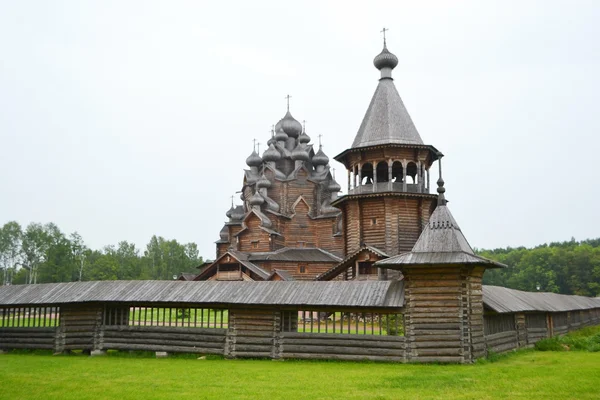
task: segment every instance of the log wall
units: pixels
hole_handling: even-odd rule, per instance
[[[306,333],[286,332],[281,334],[280,345],[280,357],[296,359],[320,359],[357,361],[368,360],[373,361],[406,362],[405,343],[405,338],[400,336],[375,336],[340,334],[320,334]]]
[[[407,359],[411,361],[424,362],[444,362],[469,363],[485,354],[485,347],[483,329],[483,312],[481,284],[483,269],[479,268],[451,267],[440,267],[436,268],[402,268],[405,282],[405,328]]]

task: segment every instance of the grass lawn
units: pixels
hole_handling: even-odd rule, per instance
[[[123,356],[89,357],[81,355],[67,356],[55,356],[44,354],[0,354],[0,399],[162,399],[166,398],[187,399],[320,399],[340,398],[351,399],[600,399],[600,352],[542,352],[530,350],[502,357],[497,362],[485,362],[472,365],[411,365],[372,363],[248,360],[177,358],[160,359]]]

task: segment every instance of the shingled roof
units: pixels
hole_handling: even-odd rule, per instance
[[[386,268],[393,268],[393,265],[420,265],[443,264],[473,264],[484,265],[488,268],[499,268],[506,267],[506,265],[475,255],[472,249],[446,204],[446,200],[443,196],[443,179],[439,187],[440,196],[438,205],[430,217],[429,221],[414,246],[411,252],[404,253],[378,262],[374,265]]]
[[[381,79],[376,89],[351,148],[358,148],[384,144],[409,144],[422,145],[424,144],[394,84],[392,79]]]
[[[95,281],[91,282],[57,283],[30,285],[0,286],[0,306],[12,306],[30,304],[45,305],[95,302],[146,303],[159,303],[241,305],[299,306],[305,307],[320,306],[347,307],[399,308],[404,304],[403,281],[337,281],[333,282],[291,281],[265,282],[210,281]]]

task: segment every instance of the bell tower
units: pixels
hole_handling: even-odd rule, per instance
[[[348,255],[364,247],[374,248],[389,256],[410,251],[419,237],[436,205],[438,195],[430,194],[430,166],[443,155],[436,148],[423,142],[394,84],[391,71],[398,65],[398,58],[388,50],[385,39],[383,49],[374,59],[374,65],[380,72],[379,82],[351,147],[334,158],[344,164],[347,170],[348,193],[331,203],[342,210],[344,218],[344,253]]]

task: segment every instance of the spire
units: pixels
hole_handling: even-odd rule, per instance
[[[444,195],[445,191],[444,184],[445,183],[442,177],[442,164],[441,162],[443,155],[440,151],[436,154],[438,155],[439,171],[439,178],[437,182],[438,186],[437,190],[438,194],[438,206],[445,206],[447,202]]]
[[[390,29],[384,28],[382,29],[384,43],[382,52],[375,57],[373,62],[375,67],[381,71],[381,79],[392,79],[391,71],[397,66],[398,62],[398,58],[387,49],[386,38],[385,33]]]
[[[384,49],[374,60],[374,66],[380,70],[382,77],[379,82],[351,148],[359,148],[380,145],[392,144],[419,145],[424,144],[391,78],[391,72],[398,62],[398,58],[388,51],[384,38]]]

